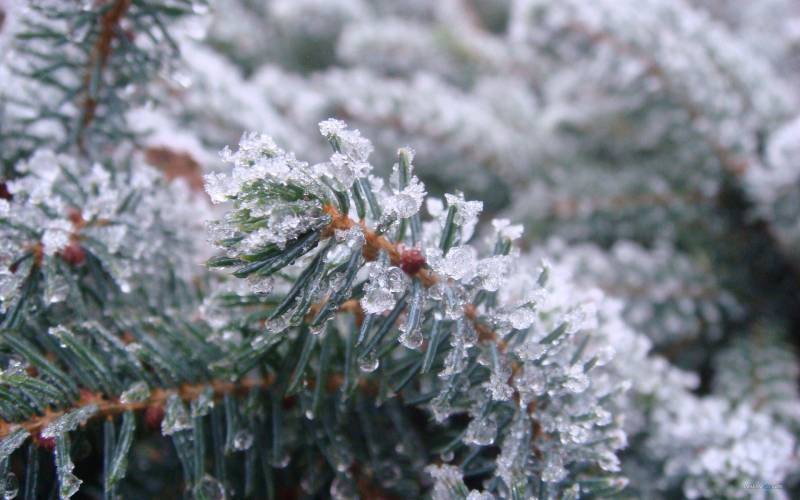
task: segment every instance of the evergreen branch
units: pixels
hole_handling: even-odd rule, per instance
[[[270,293],[276,275],[288,282],[289,289],[264,324],[267,333],[255,335],[252,346],[272,346],[296,327],[299,361],[288,385],[288,393],[298,392],[318,336],[322,336],[317,377],[321,377],[329,363],[328,346],[331,338],[349,337],[356,353],[345,355],[346,364],[357,357],[361,370],[369,374],[379,368],[381,357],[387,360],[384,371],[397,379],[388,395],[379,390],[379,399],[402,392],[423,368],[442,365],[430,394],[407,393],[406,406],[429,404],[438,422],[453,414],[467,411],[471,419],[465,433],[454,442],[479,445],[464,462],[464,468],[480,454],[480,447],[502,441],[502,449],[514,457],[501,475],[508,485],[524,478],[523,463],[531,453],[544,460],[550,452],[543,436],[552,433],[540,421],[543,407],[552,413],[590,385],[585,374],[600,361],[585,350],[587,341],[577,343],[582,314],[575,311],[536,312],[536,293],[522,293],[522,298],[503,304],[495,294],[515,259],[509,254],[518,230],[499,220],[496,224],[496,243],[492,254],[478,262],[476,252],[467,242],[483,204],[464,200],[463,195],[445,195],[447,205],[424,228],[417,212],[423,201],[424,187],[413,174],[412,155],[407,149],[399,150],[390,192],[374,190],[375,181],[368,182],[370,143],[335,119],[320,123],[320,130],[335,150],[329,162],[311,167],[282,150],[267,135],[245,134],[236,152],[225,150],[222,157],[235,166],[230,175],[209,174],[206,178],[211,201],[233,200],[232,211],[210,227],[214,240],[227,254],[211,260],[210,265],[235,268],[233,276],[248,279],[257,294]],[[547,394],[547,404],[533,380],[549,352],[565,358],[555,363],[564,371],[550,377],[567,385]],[[356,307],[350,300],[359,297],[365,316],[349,334],[334,326],[333,313]],[[529,290],[546,285],[547,272],[536,278],[525,272],[524,277],[535,281],[520,286]],[[464,395],[471,388],[488,396],[465,408]],[[441,349],[437,330],[442,321],[451,349]],[[320,391],[314,390],[308,418],[316,418]],[[360,268],[369,269],[368,281],[353,285]],[[365,200],[369,200],[374,228],[367,224]],[[603,404],[604,399],[585,392],[590,404]],[[477,359],[482,351],[491,360],[481,369]],[[303,271],[285,269],[303,257]],[[355,205],[360,221],[350,218],[350,206]],[[558,478],[567,472],[559,465],[553,466]],[[402,242],[410,240],[421,248],[406,248]],[[423,349],[425,332],[429,332],[426,352],[415,352]],[[398,338],[394,325],[403,317]],[[309,298],[323,298],[311,307]],[[604,423],[598,433],[611,431]],[[617,440],[602,441],[616,447]],[[545,322],[531,329],[536,320]]]

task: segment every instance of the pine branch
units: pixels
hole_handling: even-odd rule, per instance
[[[464,434],[453,442],[484,446],[499,442],[510,463],[497,474],[506,483],[523,480],[522,465],[532,453],[545,469],[544,482],[564,477],[562,452],[546,444],[542,410],[553,412],[573,396],[560,400],[558,387],[548,394],[549,404],[539,401],[529,379],[541,370],[536,352],[546,357],[551,345],[563,358],[562,375],[552,375],[552,380],[575,380],[567,391],[585,392],[588,382],[584,373],[598,363],[575,338],[581,328],[570,324],[578,319],[560,312],[535,314],[531,298],[503,305],[495,295],[515,258],[509,255],[517,230],[499,222],[493,254],[478,262],[468,241],[482,204],[464,200],[462,196],[446,195],[447,208],[424,226],[418,214],[425,188],[414,175],[409,150],[400,149],[388,193],[366,175],[371,168],[366,159],[372,146],[355,131],[347,130],[342,122],[330,120],[320,124],[320,130],[335,150],[329,162],[311,167],[279,149],[269,137],[246,133],[236,152],[223,151],[223,158],[234,165],[231,175],[208,174],[206,187],[214,202],[233,200],[231,212],[211,226],[213,239],[226,253],[208,262],[215,267],[233,267],[233,276],[247,279],[255,293],[265,298],[278,279],[287,281],[287,289],[270,302],[276,304],[263,324],[266,333],[256,333],[250,342],[254,346],[270,346],[296,331],[298,347],[302,343],[300,359],[289,386],[294,391],[319,334],[321,339],[320,364],[325,358],[325,346],[331,337],[355,347],[345,358],[345,364],[357,357],[367,380],[385,359],[384,369],[400,377],[391,393],[379,392],[379,399],[403,392],[406,406],[428,405],[440,423],[453,414],[467,411],[471,420]],[[355,311],[358,327],[351,331],[341,330],[335,312]],[[469,405],[468,389],[487,394],[486,399]],[[543,287],[548,279],[544,272],[533,282],[521,288]],[[480,352],[493,361],[479,371],[477,361]],[[355,284],[361,268],[370,270],[367,281]],[[449,337],[450,350],[442,347],[439,328]],[[424,374],[433,364],[440,371],[435,379]],[[434,390],[424,397],[416,392],[433,383]],[[547,324],[529,329],[539,316]],[[359,222],[348,216],[352,206],[358,214]],[[352,301],[359,297],[364,319]],[[480,448],[464,464],[477,458]],[[317,419],[315,405],[310,417]]]

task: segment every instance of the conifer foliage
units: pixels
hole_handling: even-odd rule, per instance
[[[791,498],[800,492],[798,361],[795,350],[800,329],[800,60],[800,10],[794,1],[594,0],[268,0],[0,0],[0,491],[4,498],[305,498],[366,499]]]

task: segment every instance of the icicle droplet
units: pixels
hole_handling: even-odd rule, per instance
[[[150,390],[147,384],[143,381],[139,381],[132,384],[120,395],[120,402],[124,404],[137,403],[146,400],[150,395]]]
[[[166,405],[164,418],[161,423],[162,435],[170,435],[180,431],[191,429],[191,424],[188,413],[180,397],[175,394],[171,394],[168,399]]]
[[[223,500],[227,498],[226,491],[223,484],[211,475],[206,474],[196,483],[193,489],[193,496],[196,498],[202,498],[210,500]]]
[[[249,430],[245,429],[240,429],[234,436],[233,445],[235,449],[239,451],[243,451],[249,449],[252,445],[254,440],[254,436]]]
[[[60,482],[59,493],[61,498],[69,498],[76,494],[80,488],[82,481],[71,472],[65,472],[61,477]]]
[[[3,492],[3,496],[4,500],[10,500],[14,499],[18,495],[19,489],[19,483],[16,475],[12,472],[7,475],[5,483],[5,491]]]
[[[304,413],[305,418],[308,420],[313,420],[315,416],[313,410],[309,409],[307,409]]]
[[[359,367],[363,372],[370,373],[375,371],[378,367],[380,362],[374,351],[371,351],[362,357],[358,361]]]
[[[406,348],[411,349],[417,349],[422,345],[423,341],[423,337],[421,329],[418,327],[409,332],[403,332],[399,339],[399,340]]]

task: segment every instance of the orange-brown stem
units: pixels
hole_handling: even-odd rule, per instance
[[[84,150],[84,133],[96,116],[98,102],[89,92],[90,84],[96,69],[99,65],[100,73],[105,69],[111,54],[112,44],[118,32],[119,24],[131,6],[132,0],[114,0],[114,5],[104,13],[100,20],[100,32],[92,50],[83,80],[84,90],[83,112],[77,137],[79,147]]]
[[[186,384],[174,389],[154,389],[148,398],[140,402],[124,403],[117,398],[111,399],[104,398],[102,394],[82,391],[81,396],[74,406],[63,410],[54,411],[48,408],[43,415],[34,417],[26,421],[18,423],[10,423],[0,420],[0,438],[4,437],[17,428],[25,428],[31,435],[36,436],[49,424],[57,418],[74,409],[93,404],[97,404],[98,410],[92,418],[111,417],[129,411],[143,410],[149,407],[163,407],[168,397],[172,394],[176,394],[186,401],[195,400],[208,387],[212,387],[215,397],[220,398],[227,394],[242,394],[254,389],[264,390],[269,388],[275,380],[271,374],[261,378],[247,378],[240,380],[235,383],[217,380],[194,384]]]

